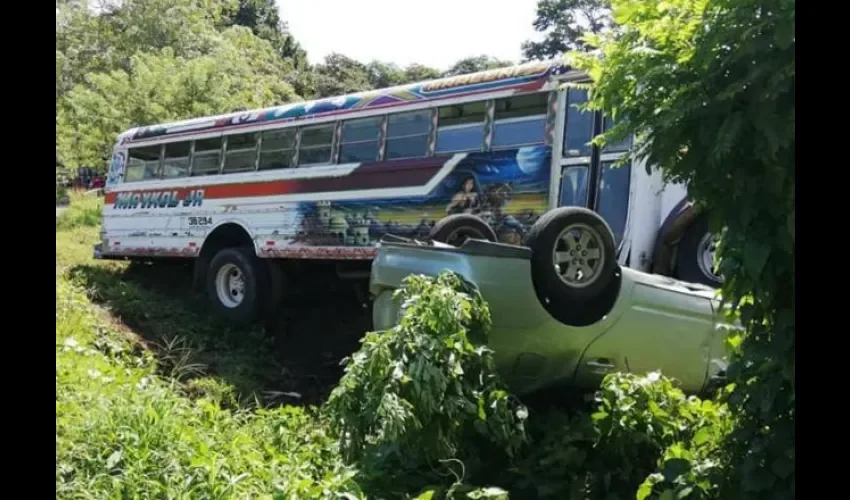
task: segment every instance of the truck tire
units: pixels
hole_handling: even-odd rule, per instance
[[[532,250],[531,264],[532,280],[537,294],[541,301],[566,305],[571,303],[586,304],[601,296],[617,274],[616,246],[611,229],[601,216],[588,209],[579,207],[564,207],[547,212],[533,226],[528,234],[527,245]]]
[[[253,248],[247,247],[220,249],[211,260],[206,275],[206,292],[211,305],[215,313],[227,320],[242,324],[249,323],[257,319],[262,309],[261,298],[267,296],[270,287],[267,269],[264,264],[255,254]]]
[[[480,218],[469,214],[455,214],[444,218],[435,224],[429,235],[429,239],[451,245],[458,246],[462,245],[466,239],[479,239],[494,242],[498,239],[495,232],[489,225]]]
[[[675,277],[683,281],[702,284],[716,288],[722,285],[724,279],[714,271],[714,253],[717,242],[715,236],[710,230],[707,216],[703,214],[697,217],[686,229],[678,245],[676,253],[676,268]]]

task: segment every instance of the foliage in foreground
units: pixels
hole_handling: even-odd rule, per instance
[[[677,494],[698,498],[713,498],[717,486],[706,473],[713,467],[711,453],[728,429],[728,412],[724,406],[683,394],[672,381],[655,372],[644,377],[616,373],[606,378],[590,412],[576,406],[568,412],[554,410],[529,415],[529,410],[508,395],[500,383],[486,341],[490,321],[488,308],[475,288],[457,275],[445,272],[438,277],[410,276],[396,295],[402,302],[400,323],[390,331],[366,334],[362,347],[352,358],[325,408],[346,459],[357,461],[361,480],[372,490],[394,497],[426,488],[426,495],[449,498],[515,495],[521,498],[622,498]],[[691,481],[683,485],[683,476]]]
[[[645,376],[617,373],[607,375],[595,397],[595,406],[586,412],[561,413],[556,411],[530,417],[530,443],[521,459],[511,469],[514,474],[512,491],[527,497],[560,499],[647,498],[686,498],[699,499],[716,498],[717,485],[703,471],[713,468],[712,453],[718,439],[723,437],[729,426],[729,416],[726,406],[685,394],[669,379],[655,371]],[[693,481],[680,488],[683,473]],[[699,463],[701,468],[692,470],[690,463]]]
[[[79,264],[90,263],[90,243],[96,240],[96,227],[57,231],[57,379],[56,482],[57,498],[159,497],[180,498],[408,498],[421,494],[423,498],[600,498],[613,494],[630,499],[649,476],[646,492],[661,476],[677,469],[659,460],[666,454],[668,462],[684,452],[701,453],[692,443],[708,446],[715,437],[704,428],[721,429],[725,409],[682,395],[665,377],[622,375],[607,378],[593,409],[530,411],[527,420],[519,417],[524,407],[505,394],[493,374],[490,354],[483,345],[490,314],[478,295],[457,277],[414,278],[400,294],[409,298],[403,329],[369,335],[334,399],[318,412],[290,407],[262,410],[240,404],[228,382],[233,374],[213,371],[186,378],[184,369],[138,340],[91,302],[88,295],[149,303],[152,297],[135,295],[127,286],[85,291],[77,284]],[[193,306],[172,298],[168,312],[145,306],[144,312],[168,330],[178,316],[185,322],[194,318]],[[363,403],[380,403],[386,386],[391,397],[411,403],[405,413],[375,413]],[[483,408],[487,421],[480,420],[478,401],[498,401],[501,406]],[[193,342],[220,342],[221,338],[206,331]],[[351,435],[359,436],[366,446],[353,450]],[[113,302],[115,315],[131,311]],[[671,484],[658,483],[652,491],[659,494]],[[400,415],[409,416],[404,429],[397,427]],[[336,430],[354,431],[340,442]],[[394,360],[385,366],[378,361],[388,355]],[[428,443],[438,431],[445,439]],[[394,378],[398,368],[409,377]],[[486,376],[477,380],[470,376],[477,371]],[[401,351],[408,358],[395,364]],[[226,364],[222,352],[218,370]]]
[[[253,412],[223,409],[221,403],[229,389],[209,379],[201,396],[190,400],[176,381],[157,377],[153,357],[112,327],[78,287],[57,276],[56,291],[56,498],[315,498],[327,491],[357,499],[364,497],[353,480],[354,470],[342,463],[335,442],[309,411],[291,407]]]
[[[362,341],[362,348],[351,357],[342,379],[332,393],[325,407],[334,429],[340,437],[342,450],[349,459],[372,461],[378,459],[383,464],[393,464],[394,475],[403,474],[425,466],[438,467],[440,462],[451,460],[467,462],[483,450],[475,445],[492,446],[509,457],[515,455],[525,440],[524,422],[528,414],[527,409],[509,396],[496,373],[492,352],[485,346],[490,322],[489,310],[477,290],[458,275],[445,272],[438,277],[410,276],[396,293],[396,300],[402,299],[402,315],[397,326],[388,331],[368,333]]]
[[[589,71],[594,81],[593,107],[605,109],[619,121],[604,139],[616,141],[629,132],[637,132],[635,155],[660,166],[667,179],[687,183],[692,198],[707,209],[716,229],[725,226],[719,251],[720,271],[726,278],[722,292],[726,301],[738,310],[747,334],[731,340],[737,350],[727,373],[732,383],[726,399],[735,417],[735,426],[716,451],[724,466],[715,468],[723,498],[794,498],[795,487],[795,0],[674,0],[663,2],[613,0],[614,17],[620,29],[591,40],[600,47],[601,57],[574,54],[577,65]]]

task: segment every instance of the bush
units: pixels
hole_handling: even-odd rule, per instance
[[[101,212],[104,199],[99,196],[90,196],[78,191],[71,191],[70,204],[56,219],[56,230],[66,230],[83,227],[99,227],[101,220]]]
[[[64,203],[68,203],[68,193],[66,188],[62,183],[56,182],[56,204]]]
[[[386,483],[386,475],[438,467],[441,461],[475,458],[475,449],[492,446],[509,456],[513,456],[525,441],[524,421],[528,410],[510,397],[497,377],[491,351],[485,346],[490,322],[489,310],[477,290],[457,275],[445,272],[438,277],[409,276],[395,298],[403,300],[402,316],[398,325],[389,331],[368,333],[362,341],[362,347],[348,361],[343,378],[331,394],[325,408],[347,459],[364,461]]]
[[[346,459],[358,465],[361,480],[371,491],[394,497],[422,490],[441,498],[501,497],[509,493],[524,498],[621,498],[676,494],[707,499],[716,493],[712,456],[730,426],[727,407],[684,394],[671,380],[656,372],[645,376],[615,373],[606,377],[591,409],[550,410],[528,416],[528,409],[508,395],[497,377],[490,350],[486,346],[489,312],[479,293],[459,276],[446,271],[437,277],[410,276],[396,295],[403,303],[399,324],[390,331],[367,333],[360,350],[351,357],[344,376],[324,407]]]
[[[787,499],[795,494],[795,0],[672,0],[664,2],[612,0],[614,16],[620,28],[590,41],[601,49],[593,55],[574,54],[577,67],[588,70],[594,80],[591,107],[607,111],[619,122],[602,139],[613,142],[632,132],[637,133],[633,155],[661,168],[666,179],[687,183],[690,196],[711,216],[714,231],[724,230],[718,252],[721,273],[726,277],[722,292],[725,301],[739,312],[746,333],[731,342],[736,348],[727,373],[732,383],[723,395],[733,415],[734,427],[722,443],[723,477],[719,497]]]
[[[515,466],[514,491],[539,498],[633,498],[638,491],[638,498],[646,498],[650,491],[661,494],[668,489],[672,492],[693,495],[699,493],[713,494],[717,485],[704,477],[705,464],[702,460],[716,448],[716,443],[728,427],[728,412],[724,406],[683,394],[671,380],[656,372],[643,376],[615,373],[607,376],[596,395],[594,408],[588,412],[563,413],[555,411],[542,415],[532,415],[529,422],[531,441],[522,460]],[[701,492],[679,488],[680,476],[699,473]]]

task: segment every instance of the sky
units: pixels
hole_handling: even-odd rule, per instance
[[[486,54],[500,59],[518,62],[521,58],[521,43],[527,39],[538,39],[533,28],[537,0],[432,0],[423,2],[406,0],[277,0],[281,15],[295,38],[307,52],[311,63],[319,62],[329,53],[338,52],[362,62],[377,60],[396,63],[402,67],[415,62],[443,70],[461,58]]]

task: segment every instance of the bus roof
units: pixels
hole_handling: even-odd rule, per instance
[[[165,138],[216,131],[225,132],[232,129],[276,122],[282,123],[310,118],[343,115],[367,109],[388,108],[419,102],[425,102],[509,89],[533,91],[543,87],[551,76],[567,74],[571,69],[559,60],[528,63],[463,75],[442,78],[382,89],[371,90],[358,93],[309,101],[296,102],[262,109],[242,111],[221,115],[134,128],[119,134],[118,144],[128,144],[136,142],[145,142],[157,138]]]

